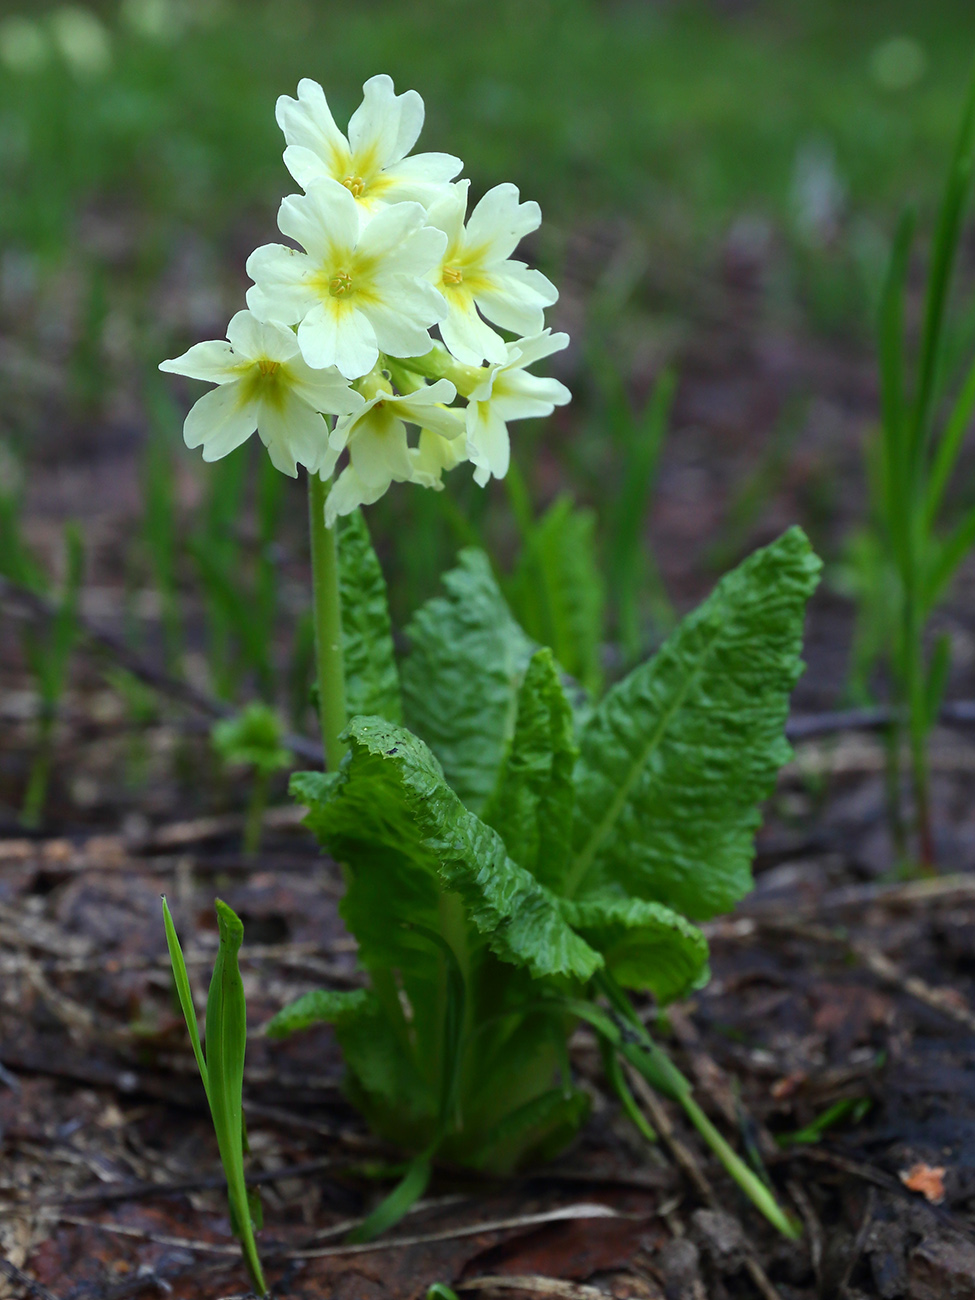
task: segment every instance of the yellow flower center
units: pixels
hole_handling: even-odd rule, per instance
[[[274,376],[280,366],[280,362],[271,360],[265,357],[259,360],[257,364],[260,372],[263,377],[268,378]]]
[[[341,183],[350,191],[355,198],[359,198],[365,188],[365,182],[361,176],[355,175],[348,175],[343,178]]]
[[[463,280],[463,271],[458,267],[447,266],[443,268],[442,277],[443,283],[449,285],[459,285]]]
[[[352,275],[347,270],[340,270],[333,275],[329,282],[329,294],[334,297],[345,297],[353,291]]]

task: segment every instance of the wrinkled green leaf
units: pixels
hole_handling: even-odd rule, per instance
[[[425,744],[409,732],[376,718],[356,718],[347,729],[351,758],[326,802],[315,809],[314,824],[321,839],[339,858],[356,863],[356,872],[342,909],[360,943],[364,960],[369,965],[368,946],[378,924],[365,908],[351,907],[363,865],[375,863],[384,888],[387,873],[395,877],[392,890],[412,888],[423,914],[417,915],[404,910],[402,919],[438,929],[438,912],[429,910],[441,887],[459,894],[472,924],[502,960],[525,966],[534,976],[567,975],[587,980],[602,960],[564,923],[554,896],[506,854],[502,838],[463,805],[445,781],[441,768]],[[398,855],[409,862],[410,871],[388,871],[387,863]],[[388,896],[382,894],[369,905],[388,909]]]
[[[385,580],[361,511],[357,510],[338,522],[338,549],[347,710],[350,716],[358,714],[381,716],[392,722],[402,722],[402,707],[398,672],[395,659]]]
[[[565,900],[562,911],[566,918],[605,959],[607,969],[621,986],[653,992],[659,1001],[666,1003],[702,985],[709,976],[707,942],[700,930],[686,919],[663,905],[636,898],[606,897],[587,898],[579,902]]]
[[[272,1038],[284,1038],[318,1023],[338,1023],[350,1016],[361,1014],[372,999],[372,995],[364,989],[338,991],[321,989],[308,992],[280,1010],[266,1025],[266,1035]]]
[[[756,804],[769,793],[777,771],[791,753],[783,734],[789,696],[802,667],[799,654],[805,604],[816,584],[821,564],[797,527],[752,556],[720,582],[709,599],[685,620],[657,655],[608,692],[581,737],[574,836],[575,855],[566,892],[584,895],[614,886],[635,897],[663,903],[695,918],[706,918],[730,907],[749,890],[754,833],[761,818]]]
[[[539,644],[550,646],[567,673],[596,695],[602,686],[601,649],[603,637],[604,591],[596,556],[594,511],[575,508],[570,496],[561,496],[530,530],[507,590],[512,609],[522,626]]]
[[[459,566],[443,576],[447,594],[429,601],[416,614],[406,630],[412,647],[402,671],[404,717],[411,730],[429,745],[442,766],[448,783],[466,804],[477,812],[494,788],[503,757],[514,730],[518,690],[535,646],[513,619],[483,552],[470,549],[461,552]]]
[[[552,652],[546,648],[534,654],[519,693],[516,726],[498,784],[483,812],[483,819],[501,835],[510,857],[544,884],[558,891],[562,883],[571,847],[571,829],[574,798],[573,773],[577,757],[572,710],[564,693]]]

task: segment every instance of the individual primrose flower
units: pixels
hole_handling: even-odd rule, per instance
[[[369,78],[363,88],[363,102],[349,120],[348,137],[337,128],[321,85],[307,78],[299,82],[297,99],[281,95],[276,104],[276,118],[288,142],[283,161],[298,184],[306,190],[315,179],[330,178],[345,186],[367,215],[380,205],[409,200],[427,203],[461,170],[461,159],[442,153],[425,153],[407,157],[419,135],[424,121],[424,104],[418,92],[411,90],[396,96],[392,79],[384,74]]]
[[[376,388],[374,395],[357,411],[338,420],[329,440],[335,456],[348,447],[350,462],[335,481],[326,501],[326,522],[330,527],[338,516],[348,514],[358,506],[376,501],[386,492],[392,482],[415,481],[428,486],[429,471],[421,464],[421,476],[416,476],[415,451],[408,446],[406,424],[415,424],[446,441],[457,441],[460,461],[463,457],[464,427],[462,412],[446,408],[456,395],[454,385],[444,378],[413,392],[395,396],[383,380]]]
[[[247,271],[256,284],[247,292],[248,305],[258,318],[298,326],[298,345],[307,364],[318,369],[334,365],[349,379],[361,378],[373,368],[381,351],[397,358],[425,353],[430,348],[429,327],[443,317],[447,307],[441,295],[425,277],[441,256],[447,239],[442,231],[425,226],[426,214],[421,204],[409,202],[387,205],[361,228],[355,200],[348,189],[330,178],[311,181],[307,194],[288,196],[281,204],[278,219],[280,231],[303,246],[304,253],[279,243],[259,247],[247,260]]]
[[[521,239],[541,224],[540,208],[534,201],[520,202],[518,188],[510,183],[500,184],[486,193],[473,210],[465,226],[469,182],[465,180],[450,186],[428,209],[428,221],[447,235],[447,244],[441,262],[429,276],[447,301],[448,313],[440,323],[440,332],[449,351],[459,360],[473,366],[485,361],[503,363],[507,358],[505,341],[483,318],[521,336],[537,336],[544,327],[544,308],[558,300],[558,290],[542,273],[511,257]]]
[[[510,460],[510,441],[506,425],[508,421],[549,415],[555,408],[571,401],[570,391],[557,379],[538,377],[526,372],[527,366],[568,346],[569,335],[546,330],[535,336],[506,344],[506,361],[486,368],[483,379],[469,391],[466,415],[466,456],[475,465],[474,479],[482,487],[491,477],[502,478],[507,472]]]
[[[330,474],[337,456],[328,446],[329,431],[321,413],[347,415],[363,405],[364,398],[348,385],[336,369],[312,370],[301,357],[294,331],[276,323],[261,323],[249,310],[241,310],[230,321],[227,332],[228,341],[199,342],[180,357],[160,363],[161,370],[215,383],[217,387],[200,398],[187,415],[183,429],[187,447],[202,447],[205,461],[219,460],[240,446],[256,429],[276,469],[296,478],[298,462],[310,470],[323,469]]]

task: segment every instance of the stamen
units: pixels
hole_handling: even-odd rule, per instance
[[[365,182],[361,176],[348,175],[340,182],[357,198],[362,194],[365,188]]]
[[[443,267],[442,279],[445,284],[454,285],[460,284],[463,280],[463,271],[457,267]]]
[[[280,366],[280,362],[271,360],[265,357],[258,360],[258,367],[262,376],[266,377],[270,377],[274,375]]]
[[[348,271],[340,270],[329,280],[329,292],[332,297],[342,297],[347,295],[352,292],[353,288],[352,277]]]

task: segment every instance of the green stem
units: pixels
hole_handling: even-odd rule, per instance
[[[266,806],[269,782],[269,773],[258,768],[254,774],[249,804],[246,817],[243,839],[243,852],[245,857],[253,857],[259,852],[262,834],[263,817]]]
[[[634,1032],[637,1042],[622,1037],[619,1047],[621,1053],[644,1077],[654,1088],[678,1102],[727,1172],[751,1201],[782,1234],[793,1239],[800,1234],[778,1204],[771,1190],[745,1163],[734,1151],[706,1116],[694,1099],[690,1083],[677,1069],[663,1050],[653,1041],[623,990],[607,972],[597,972],[593,982],[606,996],[618,1014]]]
[[[904,690],[908,713],[909,744],[918,846],[918,862],[921,874],[934,874],[935,860],[929,796],[927,697],[924,664],[923,639],[924,621],[921,608],[919,576],[916,572],[922,552],[922,541],[914,527],[912,541],[912,559],[904,592]],[[915,514],[920,510],[915,502]]]
[[[40,825],[46,800],[50,774],[53,742],[54,716],[53,711],[46,712],[42,717],[37,751],[31,768],[20,819],[23,826],[30,829],[35,829]]]
[[[308,492],[314,614],[315,652],[319,700],[319,716],[327,770],[334,772],[346,751],[346,745],[340,737],[347,724],[340,592],[339,583],[337,537],[334,529],[326,528],[324,514],[328,486],[318,474],[308,473]]]

